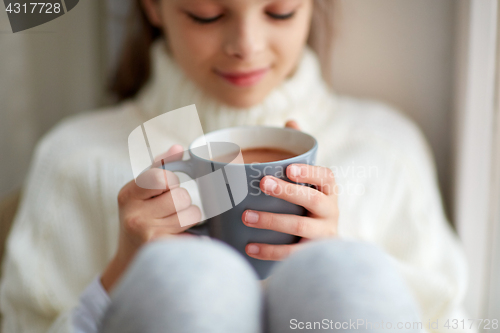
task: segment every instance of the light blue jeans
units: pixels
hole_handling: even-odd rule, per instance
[[[111,294],[111,303],[101,322],[100,333],[243,333],[322,332],[326,331],[349,332],[419,332],[418,326],[420,322],[417,306],[402,278],[394,267],[391,258],[377,247],[366,243],[333,239],[310,242],[283,261],[276,264],[270,277],[262,284],[250,265],[240,254],[224,243],[213,240],[185,237],[177,239],[152,242],[141,249],[123,278]]]

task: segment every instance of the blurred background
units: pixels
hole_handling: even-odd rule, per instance
[[[338,93],[377,99],[396,107],[419,124],[432,147],[439,176],[439,183],[448,217],[464,242],[471,269],[471,286],[467,299],[467,309],[471,318],[500,318],[500,176],[499,89],[500,57],[497,49],[499,32],[498,0],[424,0],[412,1],[390,0],[331,0],[337,2],[335,48],[332,60],[334,87]],[[106,105],[108,100],[105,88],[107,74],[115,65],[122,38],[129,0],[82,0],[76,8],[56,20],[23,32],[12,34],[6,12],[0,12],[0,198],[7,196],[21,187],[29,165],[34,146],[41,136],[64,117]]]

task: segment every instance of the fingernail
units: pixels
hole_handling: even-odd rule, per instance
[[[259,215],[256,213],[252,211],[247,211],[245,215],[245,221],[249,223],[257,223],[259,219]]]
[[[291,176],[294,177],[298,177],[300,174],[300,169],[299,167],[295,165],[291,165],[289,168],[290,172],[289,170]]]
[[[277,186],[278,185],[276,181],[271,178],[267,178],[264,183],[264,189],[269,192],[275,191],[274,190]]]
[[[258,246],[252,244],[247,247],[247,253],[251,254],[255,254],[259,253],[259,249],[260,250]]]

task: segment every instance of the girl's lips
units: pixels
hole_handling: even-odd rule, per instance
[[[229,73],[220,72],[216,70],[215,73],[226,80],[230,83],[237,86],[251,86],[257,83],[266,75],[270,68],[265,68],[257,70],[246,72],[237,72]]]

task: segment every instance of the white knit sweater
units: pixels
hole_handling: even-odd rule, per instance
[[[283,126],[286,120],[295,118],[304,131],[316,137],[319,144],[317,164],[333,168],[339,188],[339,237],[366,241],[377,245],[391,255],[419,304],[424,325],[439,318],[442,324],[449,318],[464,318],[461,305],[466,288],[467,272],[463,252],[444,214],[430,151],[419,129],[408,119],[383,104],[337,96],[331,92],[323,81],[316,56],[307,47],[295,74],[268,96],[262,104],[248,109],[234,109],[223,105],[206,95],[187,78],[165,51],[162,43],[156,43],[153,49],[153,76],[136,99],[114,107],[81,114],[62,121],[39,142],[25,184],[21,206],[8,241],[0,292],[0,307],[4,317],[2,333],[71,332],[71,310],[78,302],[79,296],[96,275],[102,272],[116,251],[118,236],[117,194],[121,187],[133,178],[128,154],[127,137],[134,128],[157,115],[191,104],[196,104],[205,133],[221,128],[240,125],[260,125]],[[171,143],[181,143],[186,149],[188,128],[174,122],[165,132],[170,134]]]

